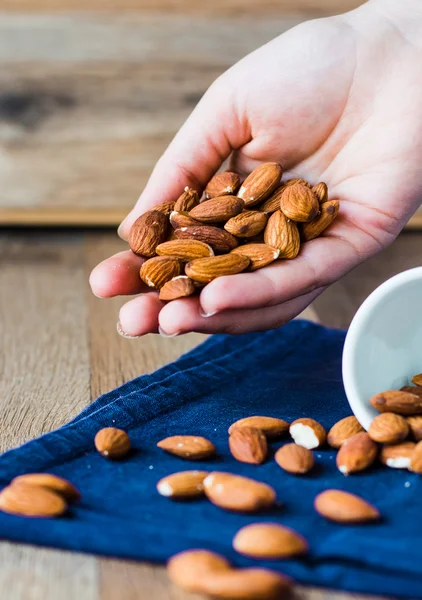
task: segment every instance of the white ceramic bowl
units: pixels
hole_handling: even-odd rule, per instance
[[[422,266],[401,273],[385,282],[372,293],[360,307],[351,324],[347,334],[343,354],[343,381],[348,400],[355,415],[364,428],[368,429],[372,420],[378,413],[369,403],[370,398],[378,392],[397,388],[410,384],[412,375],[422,372]]]

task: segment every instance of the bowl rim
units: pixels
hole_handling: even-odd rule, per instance
[[[347,399],[354,414],[364,428],[368,429],[374,417],[372,407],[367,403],[363,402],[356,390],[353,373],[353,365],[355,365],[355,356],[358,339],[361,333],[366,327],[367,323],[380,301],[400,287],[405,284],[422,278],[422,267],[414,267],[398,274],[392,277],[383,283],[372,292],[361,305],[355,315],[350,325],[346,335],[343,351],[342,360],[342,371],[343,383]]]

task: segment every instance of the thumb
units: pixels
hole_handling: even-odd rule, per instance
[[[247,121],[242,122],[237,115],[234,89],[228,90],[225,83],[227,80],[223,75],[208,90],[170,144],[157,163],[146,186],[133,209],[123,221],[117,231],[121,238],[127,239],[132,224],[140,215],[160,203],[176,200],[187,186],[192,187],[200,193],[210,179],[233,150],[239,148],[249,140]]]

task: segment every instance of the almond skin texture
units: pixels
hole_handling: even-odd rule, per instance
[[[278,449],[275,455],[275,459],[278,465],[284,470],[293,474],[299,475],[308,473],[314,467],[314,457],[312,451],[302,446],[300,446],[294,443],[289,443]]]
[[[190,460],[202,460],[214,456],[216,452],[215,446],[210,441],[203,437],[188,435],[176,435],[164,439],[157,443],[157,447],[162,449],[171,454]]]
[[[235,428],[230,435],[229,440],[229,447],[232,455],[238,461],[251,464],[261,464],[265,461],[268,452],[267,439],[260,429],[249,427],[243,427],[239,428]]]
[[[238,531],[233,540],[233,548],[241,554],[250,557],[260,559],[280,559],[289,558],[307,553],[308,549],[308,544],[303,537],[293,530],[285,526],[273,523],[253,523],[244,527]]]
[[[324,428],[318,422],[313,419],[307,418],[302,418],[294,421],[290,426],[289,431],[295,443],[308,449],[312,449],[320,447],[324,445],[326,441],[326,433]]]
[[[208,596],[216,599],[229,600],[284,600],[290,596],[292,585],[291,580],[285,576],[279,573],[262,568],[249,568],[245,569],[234,569],[204,574],[200,591]]]
[[[409,426],[406,420],[399,415],[392,413],[383,413],[375,417],[373,420],[368,431],[370,438],[376,442],[392,444],[405,440],[409,433]]]
[[[268,214],[270,214],[280,209],[280,200],[281,196],[284,191],[286,186],[282,185],[277,189],[275,191],[265,202],[260,205],[257,209]]]
[[[311,188],[313,193],[315,194],[320,204],[322,204],[328,201],[328,188],[326,184],[327,183],[321,182]]]
[[[224,229],[233,235],[239,238],[250,238],[258,234],[264,230],[268,220],[268,216],[264,212],[249,210],[247,210],[228,220],[224,227]]]
[[[232,250],[233,253],[248,257],[250,261],[248,269],[250,271],[254,271],[264,267],[270,264],[279,257],[280,251],[265,244],[259,243],[255,243],[251,244],[246,244]]]
[[[161,212],[166,215],[170,215],[171,213],[174,209],[175,204],[174,200],[169,202],[165,202],[154,206],[152,210],[158,211]]]
[[[201,241],[195,240],[174,239],[163,243],[157,246],[156,251],[159,256],[171,256],[185,262],[199,258],[206,258],[214,255],[212,248],[207,244]]]
[[[392,390],[380,393],[373,396],[370,401],[373,407],[377,409],[380,412],[391,412],[402,415],[411,415],[422,414],[422,396],[404,391]]]
[[[366,432],[356,434],[345,441],[337,454],[336,463],[340,472],[347,476],[352,473],[364,470],[370,467],[378,456],[378,445],[371,439]]]
[[[422,439],[422,415],[418,416],[413,416],[407,417],[407,422],[408,422],[413,439],[417,442],[421,441]]]
[[[240,178],[237,173],[226,171],[226,172],[217,174],[210,180],[205,189],[205,197],[209,199],[220,196],[236,194],[240,186]]]
[[[413,452],[412,455],[410,463],[410,470],[418,474],[422,474],[422,442],[418,442],[415,447]]]
[[[417,386],[422,386],[422,373],[416,375],[412,378],[412,382]]]
[[[126,432],[120,429],[111,427],[101,429],[96,435],[94,442],[97,450],[101,455],[109,459],[118,459],[127,455],[131,448],[130,438]]]
[[[134,223],[130,231],[128,240],[131,250],[136,254],[149,258],[154,256],[157,246],[166,240],[169,228],[169,221],[167,216],[162,212],[156,210],[152,210],[140,216]]]
[[[182,266],[180,261],[177,257],[165,256],[156,256],[144,262],[140,270],[140,278],[150,287],[159,289],[168,281],[181,274]],[[170,244],[174,242],[166,242]]]
[[[80,500],[81,495],[78,489],[70,482],[62,478],[52,474],[44,473],[31,473],[16,477],[12,480],[11,485],[28,485],[40,487],[52,491],[61,496],[66,500],[70,502]]]
[[[349,438],[358,433],[365,431],[355,416],[349,416],[339,421],[332,427],[328,433],[327,437],[327,441],[329,445],[333,448],[340,448],[344,441]]]
[[[299,184],[303,185],[309,188],[312,188],[311,184],[305,180],[301,178],[292,178],[294,179],[287,180],[283,185],[287,187],[294,185]]]
[[[209,473],[206,471],[195,471],[185,471],[174,473],[163,478],[157,483],[157,490],[160,495],[177,499],[188,499],[201,496],[204,494],[203,481]]]
[[[175,203],[174,207],[174,211],[183,212],[188,212],[196,206],[199,202],[199,196],[197,191],[191,188],[185,187],[184,191]]]
[[[254,206],[267,199],[279,185],[282,177],[282,169],[280,165],[276,163],[264,163],[255,168],[245,180],[242,185],[238,193],[238,197],[243,199],[246,207]]]
[[[392,445],[386,445],[381,449],[380,456],[380,461],[385,465],[392,468],[406,469],[410,469],[411,460],[416,444],[413,442],[403,442],[403,443]]]
[[[318,237],[322,232],[328,228],[338,215],[340,204],[338,200],[331,200],[322,204],[318,215],[312,222],[302,224],[301,235],[303,241],[310,241]]]
[[[319,204],[316,195],[307,187],[301,184],[297,184],[286,187],[280,199],[280,208],[281,210],[287,218],[297,222],[307,222],[311,221],[317,217],[319,210]]]
[[[214,575],[219,572],[232,570],[230,564],[225,557],[210,551],[199,549],[192,549],[177,554],[170,558],[167,564],[167,573],[172,582],[176,585],[186,590],[193,592],[198,592],[202,591],[202,580],[205,574],[209,574]]]
[[[194,226],[184,227],[176,230],[175,235],[177,239],[195,239],[206,243],[211,246],[216,254],[224,254],[229,252],[238,246],[238,240],[231,234],[223,229],[213,226],[200,224],[200,226]]]
[[[349,523],[352,524],[363,523],[378,520],[380,517],[379,511],[373,506],[365,500],[353,494],[339,490],[330,489],[321,493],[315,498],[314,505],[316,511],[322,516],[328,519],[336,522],[345,524]]]
[[[177,211],[173,211],[170,215],[170,224],[174,229],[178,229],[184,227],[199,226],[203,224],[189,216],[188,212]]]
[[[250,262],[247,257],[230,253],[230,254],[208,258],[202,258],[194,260],[186,264],[185,271],[186,275],[196,282],[201,283],[208,283],[217,277],[235,274],[242,272],[248,267]]]
[[[7,513],[19,516],[36,517],[42,518],[55,517],[61,515],[67,510],[67,506],[66,502],[62,496],[49,489],[38,486],[24,485],[13,485],[4,488],[0,494],[0,510]]]
[[[402,391],[409,392],[409,393],[417,395],[422,396],[422,389],[421,387],[413,386],[404,386],[399,390]]]
[[[226,196],[219,196],[201,203],[190,211],[189,214],[192,218],[204,223],[212,223],[225,222],[231,218],[241,213],[244,208],[244,204],[242,200],[235,196],[228,195]]]
[[[277,498],[274,489],[267,484],[244,477],[221,472],[213,472],[205,478],[204,483],[205,494],[211,502],[223,509],[240,512],[256,512],[272,506]]]
[[[233,423],[227,432],[231,435],[236,428],[249,427],[260,429],[265,436],[269,439],[276,439],[289,431],[289,423],[281,419],[264,416],[251,416],[239,420]]]
[[[185,276],[181,275],[174,278],[167,282],[163,286],[160,290],[159,299],[163,301],[170,301],[181,298],[190,296],[196,292],[196,288],[192,280]]]
[[[279,209],[271,215],[264,232],[264,240],[267,245],[279,249],[280,253],[278,258],[291,259],[296,257],[300,250],[300,236],[298,228],[296,224],[288,219]]]

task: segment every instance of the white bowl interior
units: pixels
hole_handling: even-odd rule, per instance
[[[422,267],[403,272],[384,283],[371,294],[356,313],[346,337],[343,355],[343,379],[347,397],[353,411],[363,427],[368,428],[372,420],[378,413],[369,403],[370,398],[376,393],[410,384],[412,376],[422,371]]]

